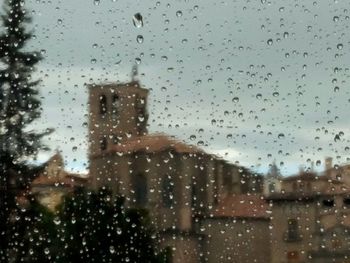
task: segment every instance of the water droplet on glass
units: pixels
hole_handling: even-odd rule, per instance
[[[135,27],[139,28],[143,27],[143,18],[141,14],[140,13],[136,13],[133,17],[133,23]]]
[[[278,139],[282,139],[286,137],[285,136],[283,133],[279,133],[281,134],[278,134]]]
[[[231,100],[236,103],[239,102],[239,98],[237,97],[235,97]]]
[[[139,44],[142,44],[144,40],[143,36],[142,35],[138,35],[136,39]]]
[[[190,140],[193,140],[191,141],[196,140],[196,135],[191,135],[190,138]]]
[[[183,15],[182,10],[181,12],[180,10],[176,12],[176,16],[179,17],[181,17]]]
[[[272,39],[268,39],[267,42],[267,43],[270,47],[273,43],[273,40]]]
[[[114,254],[115,253],[115,249],[114,246],[110,246],[109,250],[111,254]]]
[[[59,217],[55,217],[54,219],[54,223],[57,225],[58,225],[62,222],[61,221]]]

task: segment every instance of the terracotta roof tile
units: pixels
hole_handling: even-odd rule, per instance
[[[50,176],[42,175],[33,180],[32,185],[32,187],[39,186],[51,186],[56,185],[73,187],[74,186],[81,186],[87,183],[88,182],[88,178],[79,177],[74,174],[68,174],[63,178],[62,178],[54,176]]]

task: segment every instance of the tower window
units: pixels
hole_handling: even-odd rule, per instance
[[[193,208],[197,207],[198,205],[198,196],[197,196],[198,194],[196,182],[192,182],[191,189],[191,204]]]
[[[335,205],[334,200],[335,199],[324,199],[322,202],[323,206],[326,207],[330,207],[328,208],[334,207],[334,203]]]
[[[100,114],[102,115],[106,114],[107,110],[107,99],[105,95],[101,95],[99,99],[100,99]]]
[[[101,137],[100,144],[100,149],[103,151],[107,149],[107,140],[104,136],[102,139]]]
[[[343,199],[343,202],[346,207],[350,207],[350,198],[348,197],[347,197]]]
[[[165,207],[170,208],[174,203],[174,183],[172,179],[167,175],[166,175],[163,180],[162,185],[162,195],[163,203]]]
[[[119,95],[115,94],[112,97],[112,114],[113,118],[116,118],[118,114],[118,109],[120,104],[120,100]]]
[[[148,199],[147,178],[142,174],[138,174],[136,175],[135,175],[133,179],[134,179],[135,198],[135,201],[136,205],[141,206],[143,206],[147,204]]]

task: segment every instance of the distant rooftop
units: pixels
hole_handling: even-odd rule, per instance
[[[217,207],[216,211],[214,213],[214,217],[229,217],[252,218],[269,218],[268,209],[269,209],[269,205],[261,195],[249,195],[243,194],[245,195],[232,195],[228,196],[221,200]]]

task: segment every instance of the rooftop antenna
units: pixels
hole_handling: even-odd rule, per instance
[[[132,81],[136,81],[136,77],[138,76],[138,68],[137,64],[134,64],[132,68],[131,77],[132,77]]]

